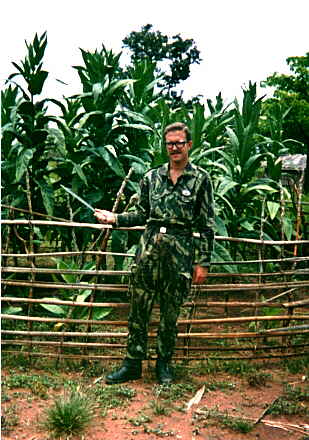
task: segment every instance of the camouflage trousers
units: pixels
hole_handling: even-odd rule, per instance
[[[128,321],[128,328],[129,332],[127,344],[127,357],[134,359],[147,359],[147,340],[148,326],[153,306],[157,302],[160,307],[160,321],[157,333],[157,353],[160,358],[167,360],[171,359],[177,338],[177,319],[184,300],[190,291],[192,276],[192,271],[194,251],[192,234],[185,232],[172,234],[168,233],[162,234],[155,228],[147,227],[141,240],[135,264],[132,268],[132,273],[130,283],[131,306]]]

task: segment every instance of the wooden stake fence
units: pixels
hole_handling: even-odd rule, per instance
[[[127,316],[129,304],[127,300],[128,283],[111,284],[98,282],[100,276],[111,276],[128,277],[131,271],[95,270],[61,270],[49,267],[39,267],[41,259],[56,257],[80,257],[115,256],[134,257],[132,254],[103,251],[77,251],[55,252],[2,253],[8,263],[12,257],[32,262],[30,267],[23,262],[23,267],[8,264],[2,268],[2,273],[9,276],[2,279],[4,295],[1,299],[2,304],[21,308],[23,314],[3,313],[2,344],[8,348],[2,354],[54,358],[58,361],[62,359],[81,360],[85,359],[110,360],[123,358],[125,352],[127,332]],[[309,262],[308,256],[286,257],[282,254],[281,258],[259,258],[255,260],[213,262],[216,267],[226,265],[231,266],[274,263],[294,263],[294,270],[277,270],[273,272],[210,272],[208,285],[192,286],[191,295],[185,303],[178,322],[179,330],[175,358],[180,360],[231,359],[268,359],[285,358],[308,355],[309,337],[309,300],[307,294],[309,290],[308,268],[296,269],[296,264]],[[27,224],[48,227],[60,226],[74,228],[112,229],[107,225],[55,221],[1,220],[2,224],[13,226]],[[309,244],[309,240],[279,241],[269,241],[227,237],[215,237],[219,241],[226,240],[265,248],[263,252],[271,245],[298,247],[304,244]],[[86,283],[69,283],[50,281],[50,277],[64,274],[87,275],[93,281]],[[155,331],[159,322],[159,308],[155,305],[149,333],[150,345],[149,358],[155,358]],[[87,316],[92,317],[92,310],[113,311],[114,319],[85,319],[79,316],[84,310],[88,310]],[[69,290],[76,292],[90,290],[95,294],[91,301],[79,301],[77,295],[70,299]],[[42,316],[43,307],[59,307],[63,314],[58,316]],[[46,288],[54,296],[59,296],[61,292],[68,292],[65,298],[46,298]],[[30,291],[32,295],[20,295],[20,288]],[[21,274],[29,274],[30,279],[25,280],[19,279]],[[218,282],[221,278],[235,280],[232,282]],[[225,301],[226,293],[234,296]],[[233,356],[221,356],[227,351]],[[140,230],[145,228],[137,227],[129,229]],[[10,323],[15,323],[16,328],[12,328]],[[24,314],[31,309],[31,315]],[[116,295],[119,301],[112,299]],[[209,331],[210,326],[215,331]]]

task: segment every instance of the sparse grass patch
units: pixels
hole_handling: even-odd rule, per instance
[[[285,387],[284,392],[285,396],[290,400],[305,401],[309,401],[309,387],[308,385],[304,387],[304,389],[299,388],[301,387],[293,387],[292,385],[288,384]]]
[[[18,423],[19,419],[17,413],[18,415],[18,408],[16,404],[12,404],[4,407],[3,405],[3,413],[1,416],[1,432],[5,435],[9,433],[12,429],[14,427],[19,424]]]
[[[220,381],[217,382],[206,382],[204,383],[205,387],[205,391],[226,390],[234,390],[235,388],[235,384],[230,382]]]
[[[243,376],[248,374],[257,372],[257,371],[260,367],[259,365],[251,363],[247,361],[238,360],[235,360],[231,361],[227,361],[222,363],[221,366],[221,371],[223,371],[232,375]]]
[[[150,408],[151,408],[154,415],[157,416],[165,415],[169,415],[171,411],[171,407],[169,405],[169,401],[167,400],[161,401],[163,400],[157,399],[150,401]]]
[[[205,427],[210,424],[214,424],[215,423],[218,427],[218,423],[237,432],[246,433],[250,432],[253,429],[254,425],[250,422],[240,417],[230,416],[227,412],[223,412],[216,409],[215,408],[211,409],[205,408],[206,409],[201,409],[199,413],[195,413],[193,417],[193,421],[205,421]]]
[[[309,364],[309,357],[303,357],[305,358],[289,359],[284,359],[282,362],[283,367],[290,373],[293,374],[303,373],[308,372]]]
[[[190,392],[191,394],[196,391],[196,385],[183,383],[178,383],[180,384],[172,384],[168,386],[160,385],[155,385],[153,388],[153,394],[157,397],[171,401],[174,401],[183,399],[187,397]]]
[[[290,385],[286,385],[282,396],[275,400],[269,409],[268,413],[275,415],[309,415],[309,408],[300,402],[309,401],[309,389],[308,385],[303,391],[300,387],[293,387]]]
[[[80,434],[86,429],[94,415],[94,405],[87,395],[81,393],[74,390],[65,396],[57,399],[51,407],[46,410],[44,418],[41,424],[42,428],[46,429],[49,433],[56,436]]]
[[[246,377],[248,385],[252,387],[257,387],[266,386],[267,382],[272,379],[272,375],[270,374],[258,371],[253,372],[249,373],[248,373]]]
[[[45,375],[30,374],[17,374],[13,372],[9,376],[5,377],[2,382],[3,385],[10,389],[18,388],[22,388],[31,389],[32,393],[41,398],[47,398],[47,392],[50,388],[54,389],[58,389],[60,386],[60,382],[61,382],[59,378]]]
[[[100,383],[91,388],[91,393],[98,402],[100,406],[103,411],[105,410],[118,407],[123,407],[127,405],[129,401],[133,399],[136,395],[135,389],[129,387],[124,385],[114,385],[102,386]],[[105,413],[103,412],[102,415]]]
[[[219,372],[223,372],[228,373],[234,375],[238,375],[243,376],[243,375],[255,372],[260,368],[260,365],[252,363],[246,360],[219,361],[218,360],[208,359],[210,360],[200,362],[194,369],[195,374],[202,375],[207,375],[216,374]]]
[[[140,415],[134,418],[127,419],[132,425],[137,427],[138,426],[143,426],[147,423],[151,422],[152,420],[149,415],[141,414]]]

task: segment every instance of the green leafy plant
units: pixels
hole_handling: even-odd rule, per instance
[[[62,397],[57,397],[53,405],[46,410],[44,417],[41,423],[42,427],[52,434],[58,436],[80,434],[85,431],[94,416],[94,411],[95,407],[93,403],[87,395],[74,390]]]
[[[75,307],[71,306],[70,307],[61,305],[40,303],[40,305],[49,312],[59,317],[64,317],[76,319],[81,319],[87,316],[87,309],[80,306]],[[86,282],[85,285],[85,289],[78,290],[78,293],[70,294],[68,289],[60,289],[60,296],[65,299],[79,303],[86,302],[92,292],[92,290],[86,288]],[[66,262],[60,259],[55,259],[57,265],[57,269],[72,271],[80,269],[77,263],[73,260]],[[111,314],[112,308],[108,307],[93,307],[92,319],[102,319]],[[82,281],[83,275],[72,273],[62,273],[61,276],[62,281],[69,284],[73,283],[76,284]],[[95,264],[91,262],[86,262],[82,267],[83,270],[90,270],[95,268]],[[60,280],[54,275],[53,277],[56,282]],[[42,299],[50,300],[54,298],[44,298]]]

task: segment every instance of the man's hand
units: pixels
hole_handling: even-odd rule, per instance
[[[198,265],[196,265],[194,269],[193,279],[193,283],[196,284],[202,284],[207,280],[208,272],[209,268]]]
[[[96,208],[94,214],[94,215],[100,223],[107,224],[112,224],[116,222],[116,219],[115,214],[109,211],[105,210],[101,210]]]

